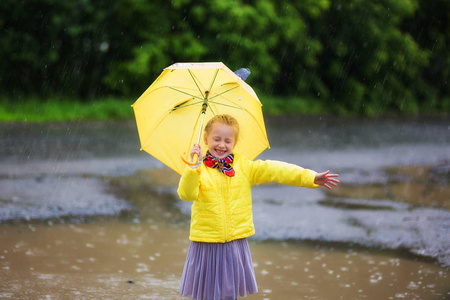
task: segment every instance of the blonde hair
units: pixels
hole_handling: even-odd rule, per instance
[[[218,123],[227,125],[233,127],[235,131],[235,144],[237,143],[239,135],[239,124],[237,120],[233,117],[230,115],[226,114],[222,114],[220,115],[216,115],[212,118],[210,119],[206,125],[204,130],[205,134],[205,136],[208,136],[212,128],[213,124]]]

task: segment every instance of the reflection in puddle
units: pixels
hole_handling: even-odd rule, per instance
[[[360,201],[345,199],[328,199],[324,200],[318,201],[318,204],[331,207],[343,209],[358,210],[394,210],[393,206],[379,204],[381,205],[374,205],[373,202],[364,201],[358,200]]]

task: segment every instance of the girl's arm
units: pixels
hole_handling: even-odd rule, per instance
[[[200,145],[195,144],[191,150],[191,159],[195,152],[199,158],[199,164],[192,167],[186,166],[186,167],[180,180],[178,189],[177,191],[180,199],[187,201],[193,201],[197,200],[199,191],[200,171],[202,152]]]
[[[282,184],[289,185],[312,188],[318,187],[319,185],[315,180],[317,174],[316,172],[296,165],[283,162],[270,160],[262,161],[261,160],[253,161],[247,160],[247,169],[249,178],[252,184],[259,184],[272,181]]]
[[[188,166],[186,166],[182,176],[180,180],[177,192],[180,198],[185,201],[193,201],[197,200],[199,192],[199,188],[200,174],[197,169],[193,169]]]

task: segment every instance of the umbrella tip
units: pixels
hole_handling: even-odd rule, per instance
[[[238,76],[244,81],[246,80],[251,73],[251,71],[247,68],[241,68],[233,72]]]

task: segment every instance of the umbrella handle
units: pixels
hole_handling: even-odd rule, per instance
[[[187,160],[186,160],[185,156],[186,154],[185,152],[181,154],[180,153],[181,158],[185,164],[190,165],[188,166],[192,166],[198,164],[199,160],[198,154],[196,153],[194,153],[194,156],[198,156],[197,157],[196,161],[193,161],[191,162]]]

